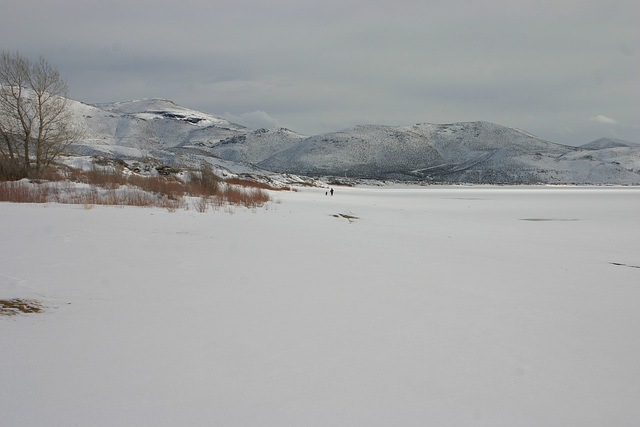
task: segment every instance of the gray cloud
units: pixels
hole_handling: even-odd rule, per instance
[[[640,4],[634,0],[526,0],[515,2],[504,0],[413,1],[351,0],[316,2],[301,0],[186,0],[182,2],[131,0],[106,0],[99,2],[25,0],[4,5],[0,20],[1,48],[33,56],[42,55],[57,65],[68,81],[72,97],[89,103],[149,97],[164,97],[190,108],[260,124],[276,123],[307,134],[337,130],[359,123],[402,124],[486,120],[526,130],[541,137],[561,143],[580,144],[608,135],[639,142],[640,88],[636,81],[640,71],[640,31],[637,26]],[[616,123],[591,119],[600,116],[615,119]]]
[[[597,122],[606,124],[613,125],[617,124],[617,120],[611,118],[603,115],[599,115],[592,117],[591,120]]]

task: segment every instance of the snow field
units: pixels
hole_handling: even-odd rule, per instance
[[[637,338],[640,318],[639,188],[531,187],[444,187],[338,188],[333,198],[320,189],[273,193],[281,202],[256,211],[242,209],[204,213],[138,208],[0,204],[0,298],[36,298],[47,308],[44,313],[0,317],[0,408],[4,426],[318,425],[563,426],[637,425],[640,421],[640,342]]]

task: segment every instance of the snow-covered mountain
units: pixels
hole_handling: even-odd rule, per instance
[[[312,136],[306,136],[284,128],[252,130],[218,117],[179,106],[170,101],[158,99],[146,99],[133,101],[91,105],[73,101],[72,105],[78,125],[83,131],[83,139],[72,147],[72,152],[85,155],[94,154],[134,159],[153,158],[165,163],[178,164],[191,156],[206,157],[228,169],[259,170],[314,176],[334,176],[354,178],[422,180],[438,182],[515,183],[640,184],[640,144],[603,138],[580,147],[570,147],[543,140],[522,131],[486,122],[471,122],[447,124],[419,124],[412,126],[361,125],[347,130]]]
[[[225,139],[210,147],[211,154],[227,160],[255,164],[260,163],[276,154],[287,150],[308,137],[285,128],[272,128],[270,129],[261,129],[248,133],[241,134]]]
[[[615,138],[604,137],[591,142],[587,144],[581,145],[580,148],[595,150],[624,147],[640,147],[640,144],[627,141]]]
[[[251,132],[251,130],[218,117],[179,106],[168,100],[156,99],[146,99],[124,102],[90,105],[75,101],[70,102],[78,125],[82,131],[82,140],[72,146],[72,152],[78,154],[99,154],[125,158],[144,158],[149,157],[158,158],[170,163],[178,152],[206,152],[213,145],[225,139]]]
[[[344,131],[307,138],[291,148],[258,163],[260,167],[276,171],[312,175],[329,175],[386,179],[426,180],[444,182],[499,183],[515,183],[640,184],[640,147],[617,148],[617,152],[570,147],[542,140],[522,131],[486,122],[447,124],[421,124],[413,126],[359,126]]]

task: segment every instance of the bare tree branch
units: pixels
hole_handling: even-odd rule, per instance
[[[59,71],[42,57],[33,63],[18,53],[3,52],[0,56],[0,153],[3,159],[22,163],[25,170],[32,168],[39,170],[47,166],[71,144],[79,138],[79,132],[73,127],[72,117],[68,104],[68,89],[66,83],[60,76]]]

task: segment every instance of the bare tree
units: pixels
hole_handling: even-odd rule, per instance
[[[78,139],[79,133],[74,127],[67,97],[68,91],[66,83],[60,76],[58,69],[50,64],[42,57],[33,62],[16,53],[3,52],[0,56],[0,155],[5,166],[20,167],[25,174],[31,169],[38,171],[47,166],[71,144]]]

